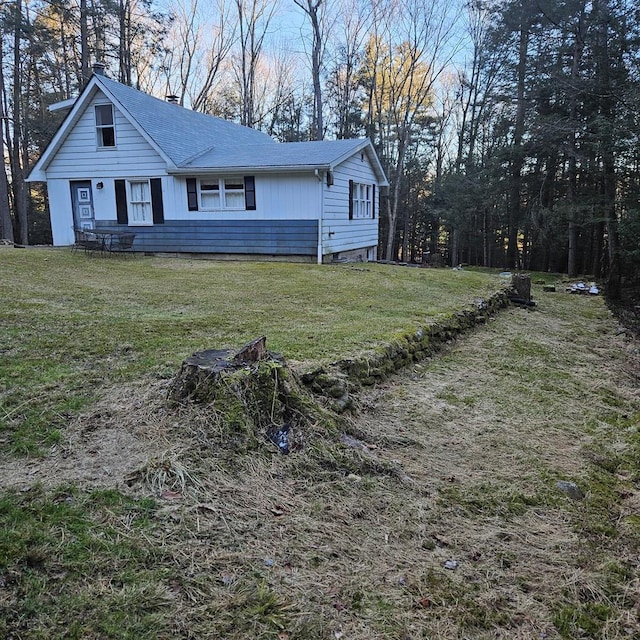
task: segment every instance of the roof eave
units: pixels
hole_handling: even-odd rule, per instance
[[[378,179],[378,187],[388,187],[389,183],[372,143],[368,138],[362,139],[361,144],[360,144],[345,152],[337,159],[331,163],[330,170],[334,171],[336,166],[337,166],[351,157],[355,154],[362,151],[366,151],[369,160],[373,166]]]
[[[74,105],[78,97],[74,98],[70,98],[65,100],[50,104],[46,109],[50,112],[55,112],[59,111],[70,110]]]
[[[37,182],[46,182],[47,180],[46,174],[43,170],[39,169],[38,170],[35,166],[30,172],[26,178],[23,180],[28,183]]]
[[[323,164],[301,165],[273,165],[258,167],[254,165],[244,166],[193,167],[178,167],[166,169],[169,175],[200,175],[212,173],[262,173],[295,172],[299,173],[331,170],[331,164]]]
[[[73,105],[64,118],[53,137],[32,169],[26,180],[27,182],[36,181],[40,181],[40,179],[35,179],[35,175],[45,176],[41,179],[46,181],[46,169],[66,138],[68,132],[78,119],[83,110],[85,105],[95,89],[96,83],[92,77],[78,97],[75,100]]]

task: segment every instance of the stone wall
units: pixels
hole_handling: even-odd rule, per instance
[[[394,341],[353,358],[342,359],[327,366],[302,373],[302,382],[315,394],[324,397],[330,408],[340,412],[354,408],[353,393],[363,386],[370,386],[382,381],[392,374],[413,363],[418,362],[435,353],[445,344],[451,341],[468,329],[485,322],[499,311],[509,305],[509,296],[507,290],[497,292],[488,299],[477,299],[470,308],[457,312],[446,318],[429,326],[417,328],[414,332],[403,335]]]

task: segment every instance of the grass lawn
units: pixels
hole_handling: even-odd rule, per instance
[[[94,397],[97,388],[139,377],[165,377],[175,374],[185,356],[203,349],[237,347],[263,334],[270,350],[283,354],[291,362],[324,362],[351,355],[445,316],[497,290],[501,285],[496,276],[467,271],[409,269],[369,264],[334,266],[277,263],[231,262],[148,258],[108,259],[66,250],[26,250],[0,249],[0,295],[3,302],[0,312],[0,429],[0,449],[33,454],[56,442],[67,414],[75,411]]]
[[[460,309],[502,286],[498,277],[466,271],[402,269],[379,265],[324,266],[209,262],[149,258],[103,259],[62,251],[0,249],[3,303],[0,329],[0,637],[9,640],[107,639],[132,640],[552,640],[617,640],[640,637],[640,351],[636,342],[619,331],[602,298],[534,290],[536,311],[511,307],[448,346],[437,356],[415,364],[358,397],[360,412],[340,423],[340,433],[321,422],[309,426],[302,449],[285,456],[264,442],[241,451],[211,405],[167,406],[164,393],[184,356],[198,349],[237,345],[265,333],[269,347],[300,364],[325,362],[369,348]],[[576,501],[558,488],[559,481],[576,483],[586,498]]]

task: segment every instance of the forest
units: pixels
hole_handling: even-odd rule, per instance
[[[640,262],[640,8],[630,0],[169,0],[2,0],[0,7],[0,150],[4,160],[0,174],[0,238],[24,245],[50,242],[44,186],[23,181],[59,125],[62,116],[48,111],[47,106],[77,96],[97,61],[105,64],[108,76],[157,96],[176,95],[181,105],[263,130],[279,141],[370,137],[392,185],[381,198],[379,256],[387,260],[559,272],[604,280],[614,298],[623,284],[637,285]]]

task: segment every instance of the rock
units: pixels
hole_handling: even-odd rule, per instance
[[[575,500],[583,500],[585,497],[584,493],[581,490],[575,483],[568,481],[556,481],[556,487],[571,498]]]
[[[457,561],[450,559],[451,560],[447,560],[444,564],[444,567],[449,570],[453,570],[457,569],[458,565]]]
[[[346,445],[353,448],[361,451],[367,455],[372,455],[370,450],[367,444],[353,437],[346,434],[342,434],[340,440]]]

